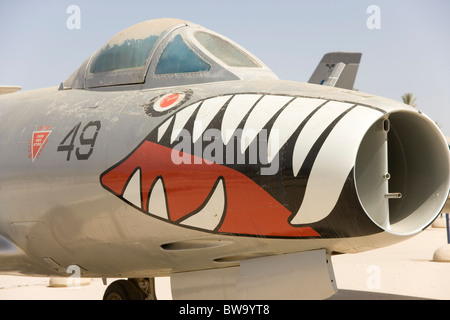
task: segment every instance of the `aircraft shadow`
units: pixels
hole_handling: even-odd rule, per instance
[[[340,289],[336,294],[325,300],[432,300],[425,298],[410,296],[400,295],[385,293],[370,292],[366,291],[350,290],[344,290]]]

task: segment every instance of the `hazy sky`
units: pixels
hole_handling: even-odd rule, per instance
[[[450,0],[401,0],[389,1],[341,0],[296,1],[282,0],[231,0],[225,1],[207,0],[129,0],[125,1],[105,0],[16,0],[12,1],[0,0],[0,85],[20,85],[25,90],[59,85],[89,56],[118,32],[125,28],[145,20],[170,17],[188,20],[229,37],[256,55],[276,73],[281,80],[307,81],[324,53],[332,51],[355,51],[364,53],[355,85],[358,90],[399,100],[404,93],[411,92],[417,97],[418,108],[439,123],[445,135],[450,135]],[[71,16],[66,9],[71,5],[77,5],[80,10],[79,29],[68,29],[67,21]],[[371,5],[376,5],[380,10],[380,20],[373,20],[374,11],[366,12]],[[380,29],[370,29],[367,24],[368,20],[375,23]]]

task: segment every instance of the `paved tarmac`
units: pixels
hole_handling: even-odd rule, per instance
[[[427,299],[450,300],[450,262],[433,262],[433,255],[437,248],[447,244],[446,229],[430,227],[412,239],[392,246],[363,253],[334,256],[332,260],[339,292],[333,296],[330,300],[404,300]],[[49,287],[50,278],[38,278],[7,276],[0,276],[0,300],[101,300],[106,288],[103,284],[101,279],[92,279],[88,284],[75,287]],[[170,278],[156,278],[157,297],[161,300],[171,300]],[[116,279],[108,279],[109,284]]]

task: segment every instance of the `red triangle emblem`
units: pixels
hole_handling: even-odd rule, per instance
[[[51,131],[35,131],[32,136],[31,147],[31,156],[33,161],[38,157],[42,149],[47,142],[48,138],[49,134],[50,136]]]

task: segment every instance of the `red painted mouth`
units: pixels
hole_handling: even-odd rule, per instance
[[[192,155],[182,154],[183,158],[190,157],[190,164],[183,163],[175,164],[172,160],[173,149],[145,140],[131,155],[103,174],[100,179],[103,186],[120,198],[126,201],[145,213],[182,226],[219,233],[249,235],[283,237],[316,237],[321,236],[310,227],[295,227],[289,224],[288,219],[292,213],[276,200],[262,188],[246,176],[225,166],[210,162]]]

